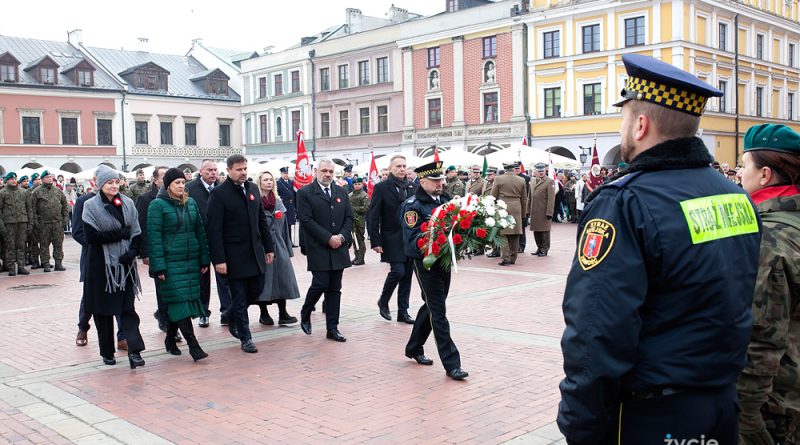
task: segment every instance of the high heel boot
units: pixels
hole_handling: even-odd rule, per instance
[[[138,352],[132,352],[128,354],[128,355],[130,367],[132,369],[146,365],[144,360]]]
[[[181,350],[177,346],[176,341],[176,337],[178,330],[178,324],[175,322],[169,321],[168,324],[166,336],[164,344],[165,344],[166,351],[173,355],[181,355]]]
[[[197,361],[208,357],[208,354],[203,351],[195,335],[192,323],[190,318],[185,318],[177,324],[187,342],[189,348],[189,352],[194,361]]]

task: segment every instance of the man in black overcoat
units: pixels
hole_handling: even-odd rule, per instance
[[[216,271],[226,280],[231,296],[231,305],[226,315],[230,322],[229,329],[233,335],[240,339],[242,351],[249,353],[258,352],[249,329],[248,304],[255,301],[261,293],[264,285],[264,275],[267,264],[271,264],[274,256],[273,243],[267,224],[266,217],[261,208],[261,198],[257,186],[247,180],[247,160],[244,156],[237,154],[227,157],[227,179],[211,192],[208,203],[208,230],[207,234],[212,262]]]
[[[381,255],[381,261],[390,264],[390,271],[387,275],[378,303],[380,315],[387,320],[392,320],[388,304],[393,292],[396,287],[398,291],[397,303],[398,307],[397,321],[413,324],[414,320],[408,313],[411,282],[413,275],[411,262],[404,252],[402,227],[399,209],[404,200],[414,195],[415,185],[406,179],[406,159],[401,155],[394,155],[390,161],[390,174],[387,180],[375,185],[367,218],[367,227],[372,249]]]
[[[352,209],[345,189],[333,183],[334,163],[327,159],[318,160],[316,180],[297,191],[297,212],[300,225],[300,241],[301,253],[307,257],[308,270],[312,272],[312,283],[308,290],[301,314],[301,328],[306,334],[311,335],[311,326],[310,315],[319,298],[325,294],[326,338],[343,343],[347,339],[338,331],[343,270],[351,266],[349,246],[352,241],[352,231],[354,220]]]

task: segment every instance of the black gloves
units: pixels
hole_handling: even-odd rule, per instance
[[[129,226],[124,226],[123,228],[119,229],[119,232],[122,239],[130,239],[131,237],[131,227]]]
[[[127,266],[132,264],[135,261],[137,254],[136,250],[130,249],[122,255],[120,256],[119,261],[122,264]]]

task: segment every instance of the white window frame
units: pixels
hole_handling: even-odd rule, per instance
[[[556,59],[564,57],[564,40],[565,38],[563,26],[560,24],[546,27],[538,28],[537,31],[537,36],[540,43],[538,47],[539,60],[543,60]],[[559,33],[559,56],[545,58],[544,35],[546,33],[552,32],[557,30]]]
[[[57,110],[58,115],[59,141],[59,145],[63,145],[63,137],[62,118],[77,118],[77,139],[78,145],[82,145],[81,124],[81,111],[77,110]]]
[[[386,54],[387,55],[378,56],[374,58],[375,68],[375,84],[386,83],[392,83],[391,69],[392,69],[391,63],[391,59],[390,55]],[[386,78],[385,82],[379,82],[378,74],[379,70],[378,59],[386,59]]]
[[[734,95],[730,94],[732,83],[733,85],[732,78],[728,76],[718,76],[717,81],[716,87],[719,88],[719,82],[726,82],[726,90],[722,91],[723,95],[726,99],[726,109],[722,109],[720,105],[722,97],[715,100],[716,111],[723,113],[732,113],[732,109],[733,103],[736,99]]]
[[[536,115],[538,119],[557,119],[565,117],[565,81],[555,81],[557,82],[543,83],[537,83],[537,110]],[[544,89],[559,88],[561,89],[561,112],[559,117],[545,117],[545,105],[546,107]]]
[[[374,104],[375,118],[375,129],[374,133],[380,134],[384,133],[388,133],[392,130],[390,129],[391,125],[391,109],[389,100],[384,102],[378,102]],[[379,118],[378,107],[385,106],[387,110],[386,115],[387,119],[386,126],[386,131],[382,132],[379,131]]]
[[[285,116],[279,111],[275,113],[271,123],[272,130],[273,142],[283,142],[286,136],[285,125],[286,127]],[[280,125],[278,125],[278,121],[280,118]]]
[[[356,63],[356,69],[358,78],[358,82],[356,86],[360,87],[363,86],[369,86],[374,84],[373,80],[372,71],[372,63],[373,61],[370,57],[365,59],[359,59]],[[366,63],[367,71],[368,69],[367,76],[367,81],[366,85],[361,83],[360,63]]]
[[[718,19],[715,31],[715,39],[713,47],[715,50],[724,51],[720,49],[719,32],[719,25],[722,24],[726,25],[725,39],[726,45],[724,52],[733,52],[731,45],[735,48],[735,41],[732,41],[731,36],[733,27],[733,23],[726,19]]]
[[[271,87],[272,93],[272,97],[286,96],[285,87],[286,84],[285,79],[284,72],[277,72],[271,74],[271,78],[272,82]],[[281,75],[282,81],[281,90],[282,88],[281,95],[277,94],[276,84],[275,80],[278,75]]]
[[[114,146],[116,145],[116,130],[115,132],[116,124],[116,113],[98,112],[94,112],[94,127],[95,145],[100,147],[99,140],[98,123],[97,121],[101,119],[104,120],[111,120],[111,145]],[[135,132],[134,137],[135,139]]]
[[[24,144],[23,117],[35,117],[39,118],[39,123],[40,145],[45,145],[45,140],[44,127],[43,120],[44,110],[36,109],[18,109],[19,115],[20,141],[20,145],[37,145],[35,144]]]
[[[493,84],[489,84],[493,87],[485,88],[481,88],[479,92],[480,96],[480,120],[481,124],[487,124],[485,120],[484,105],[484,95],[486,94],[497,93],[497,118],[496,122],[488,122],[488,124],[500,124],[501,122],[501,100],[500,87]]]
[[[439,89],[433,94],[426,94],[424,100],[425,121],[424,122],[425,128],[443,128],[444,122],[444,103],[442,95]],[[440,124],[438,127],[431,127],[429,117],[429,99],[440,99],[440,111],[441,115]]]
[[[350,62],[344,63],[339,63],[335,65],[337,69],[336,72],[337,77],[336,78],[336,84],[337,90],[343,89],[339,86],[341,85],[340,80],[340,75],[339,68],[345,65],[347,74],[347,87],[343,88],[348,89],[353,88],[353,80],[350,71]]]
[[[638,10],[627,13],[618,15],[617,22],[618,35],[617,40],[619,48],[623,49],[628,48],[635,48],[651,44],[650,34],[651,28],[650,30],[649,10]],[[641,45],[635,45],[630,47],[626,46],[626,37],[625,20],[628,19],[636,18],[639,17],[643,17],[645,29],[644,36],[644,43]]]
[[[317,110],[317,120],[318,124],[319,132],[318,138],[325,139],[334,137],[332,130],[332,125],[331,118],[333,114],[331,107],[324,107]],[[322,135],[322,119],[321,121],[322,114],[326,113],[328,114],[328,136]]]
[[[798,94],[797,90],[788,89],[785,101],[788,107],[789,101],[788,95],[791,94],[793,95],[791,103],[794,116],[788,116],[788,109],[787,107],[786,114],[786,120],[800,120],[798,116],[798,102]]]
[[[303,94],[303,79],[301,69],[295,69],[289,70],[289,83],[288,94]],[[298,72],[298,91],[293,91],[291,83],[292,83],[292,75],[294,72]]]
[[[371,131],[375,128],[373,125],[373,119],[375,116],[373,107],[368,103],[362,103],[360,104],[356,103],[355,106],[358,113],[358,122],[357,126],[358,131],[357,135],[364,135],[368,134],[377,133],[375,131]],[[369,114],[368,116],[369,122],[369,129],[370,131],[366,133],[362,132],[361,123],[361,109],[367,109]]]
[[[796,68],[798,63],[798,42],[796,41],[788,40],[786,43],[786,65],[792,68]],[[792,65],[789,64],[790,58],[790,54],[792,55],[791,60],[792,58]],[[794,45],[793,51],[790,45]]]
[[[605,51],[605,43],[604,35],[605,33],[604,20],[600,18],[589,20],[575,22],[575,32],[576,40],[579,40],[579,47],[577,48],[576,54],[593,54]],[[598,51],[589,52],[587,53],[583,51],[583,28],[587,26],[591,26],[594,25],[599,25],[600,33],[600,46]]]
[[[578,96],[580,104],[578,108],[579,110],[580,116],[596,116],[594,115],[586,115],[585,110],[585,104],[583,99],[584,95],[584,86],[587,85],[600,83],[601,103],[600,115],[606,114],[606,110],[603,106],[606,100],[605,94],[606,90],[606,77],[594,77],[596,78],[580,79],[576,79],[576,93],[580,94]]]
[[[766,41],[767,37],[766,33],[756,31],[754,40],[753,44],[753,48],[752,57],[757,60],[761,60],[761,61],[765,62],[769,61],[769,53],[768,48],[762,47],[762,56],[760,59],[758,56],[758,37],[761,36],[762,38],[762,43],[766,46],[768,46],[768,42]]]
[[[352,115],[350,107],[343,107],[339,108],[336,108],[336,113],[335,115],[337,119],[337,137],[347,137],[354,136],[353,132],[349,131],[352,129]],[[343,136],[341,129],[342,129],[341,122],[341,111],[347,111],[348,120],[347,123],[347,134]]]
[[[768,117],[767,112],[768,111],[766,106],[767,98],[763,93],[767,90],[767,84],[756,83],[755,87],[752,90],[753,104],[751,108],[751,116],[764,118]],[[760,117],[757,113],[758,105],[757,88],[761,88],[762,92],[761,105],[761,112],[762,110]]]

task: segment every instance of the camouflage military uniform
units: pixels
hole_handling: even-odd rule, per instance
[[[5,239],[6,256],[5,261],[6,266],[10,271],[15,272],[14,266],[17,265],[19,269],[24,269],[25,263],[25,241],[32,228],[30,224],[33,218],[29,193],[16,186],[7,185],[0,193],[0,211],[6,230],[7,235]]]
[[[353,264],[363,264],[366,250],[365,239],[364,240],[366,214],[370,204],[370,198],[363,188],[360,190],[355,190],[348,194],[354,217],[353,232],[355,236],[356,244],[354,245],[355,257]]]
[[[757,205],[763,219],[763,232],[761,244],[759,268],[753,303],[754,324],[749,348],[747,365],[738,381],[737,387],[741,403],[740,426],[741,444],[800,444],[800,432],[796,432],[800,418],[800,254],[800,195],[769,199]],[[787,223],[776,221],[783,218]]]
[[[463,182],[456,176],[452,178],[447,179],[445,186],[445,190],[448,195],[452,197],[458,196],[461,197],[465,196],[465,186]]]
[[[119,193],[120,193],[128,197],[129,198],[133,199],[133,194],[130,189],[130,188],[126,186],[120,185],[119,189]]]
[[[64,231],[69,215],[69,207],[64,193],[52,184],[43,184],[32,193],[32,206],[34,217],[34,231],[37,232],[41,251],[41,262],[45,272],[50,272],[50,245],[52,244],[56,270],[63,270],[62,262],[64,255],[63,251]]]
[[[138,181],[131,185],[130,184],[129,190],[131,194],[130,198],[131,197],[135,203],[139,196],[149,191],[150,187],[149,183],[145,181]]]
[[[39,236],[33,218],[29,221],[32,226],[26,237],[25,257],[27,260],[27,264],[31,264],[33,269],[40,267],[40,253],[41,253]],[[41,187],[41,185],[25,189],[28,196],[31,207],[31,211],[33,212],[33,205],[32,200],[34,191]]]

